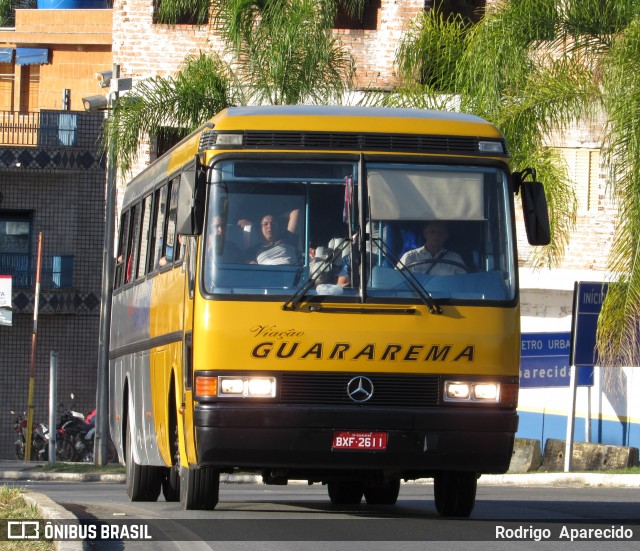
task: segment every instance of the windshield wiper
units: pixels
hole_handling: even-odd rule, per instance
[[[417,294],[428,308],[431,314],[442,314],[443,312],[441,306],[437,304],[431,295],[420,282],[416,277],[412,271],[400,269],[401,270],[397,270]],[[395,267],[400,263],[399,259],[392,253],[388,249],[380,237],[374,238],[372,236],[371,241],[376,244],[386,259]]]
[[[309,274],[309,278],[306,283],[302,286],[283,304],[282,309],[286,311],[293,311],[306,295],[309,290],[316,284],[317,278],[325,272],[326,268],[330,267],[333,263],[353,241],[354,238],[350,239],[346,239],[340,243],[341,244],[318,265],[314,267],[314,272]]]

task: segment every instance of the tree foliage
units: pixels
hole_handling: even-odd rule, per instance
[[[201,53],[186,60],[183,68],[174,76],[148,78],[137,83],[131,92],[119,99],[108,120],[106,136],[115,151],[121,173],[127,173],[136,157],[140,140],[149,135],[157,135],[166,127],[182,128],[184,136],[225,107],[241,103],[293,104],[337,101],[350,86],[354,70],[353,58],[333,35],[331,28],[337,9],[337,0],[212,0],[213,24],[219,29],[226,44],[226,51],[217,54]],[[356,13],[362,8],[364,0],[340,0]],[[174,0],[161,0],[168,10]]]
[[[239,87],[235,84],[233,72],[227,64],[218,57],[202,54],[187,58],[183,69],[174,76],[145,79],[137,84],[133,93],[125,95],[117,101],[110,116],[107,120],[105,138],[116,155],[119,167],[123,175],[129,171],[137,156],[140,140],[146,136],[158,136],[166,126],[182,129],[184,136],[207,120],[218,111],[230,105],[243,102]]]
[[[638,365],[640,354],[638,333],[640,313],[640,0],[505,0],[473,27],[465,27],[456,19],[444,20],[434,12],[424,14],[407,35],[398,51],[398,64],[405,86],[396,97],[385,99],[387,103],[422,106],[441,104],[444,92],[447,105],[480,115],[494,122],[504,132],[516,166],[536,166],[549,198],[554,245],[544,250],[536,261],[550,264],[560,259],[574,222],[575,198],[565,171],[546,144],[550,135],[563,132],[571,125],[600,116],[606,121],[602,150],[609,188],[619,207],[615,234],[608,266],[610,285],[598,326],[597,344],[602,365]]]
[[[15,9],[33,9],[37,8],[37,0],[0,0],[0,27],[11,27],[15,26]]]

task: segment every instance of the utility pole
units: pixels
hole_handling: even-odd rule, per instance
[[[107,456],[109,432],[108,414],[109,410],[109,352],[112,294],[114,274],[114,248],[116,205],[117,196],[116,181],[117,162],[113,143],[110,139],[108,143],[106,200],[105,205],[105,227],[103,249],[103,261],[98,363],[97,376],[96,415],[96,428],[94,449],[95,453],[94,460],[95,465],[102,466],[107,465]],[[119,65],[114,64],[109,81],[105,82],[104,77],[101,85],[111,85],[111,89],[107,98],[107,119],[119,96],[118,87],[114,85],[119,77]]]
[[[39,231],[38,236],[37,263],[35,276],[34,307],[31,346],[31,353],[29,375],[28,394],[26,444],[24,460],[29,463],[31,456],[31,451],[32,431],[34,415],[33,413],[34,405],[36,358],[37,335],[38,329],[38,318],[40,291],[40,280],[42,261],[43,234]]]

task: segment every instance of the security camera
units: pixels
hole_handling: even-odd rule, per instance
[[[82,98],[84,109],[89,112],[94,112],[106,109],[108,106],[108,101],[106,97],[101,95],[97,95],[84,98]]]
[[[98,81],[99,85],[103,88],[107,88],[110,86],[110,82],[112,78],[112,71],[103,71],[101,72],[97,72],[95,76]]]

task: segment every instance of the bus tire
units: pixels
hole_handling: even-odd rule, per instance
[[[364,496],[367,504],[374,505],[394,505],[397,501],[400,489],[400,478],[396,478],[376,484],[367,484],[364,488]]]
[[[180,501],[180,460],[178,448],[179,444],[178,427],[174,424],[174,439],[170,446],[170,449],[172,457],[173,465],[166,470],[166,475],[163,479],[162,484],[162,491],[166,502],[176,502]]]
[[[475,472],[461,471],[444,471],[434,476],[434,488],[435,504],[437,512],[442,516],[447,517],[469,517],[474,507],[477,487],[477,475]]]
[[[185,510],[213,510],[218,503],[220,474],[215,468],[209,467],[203,467],[196,469],[190,469],[180,465],[179,486],[181,504]]]
[[[360,481],[350,481],[340,480],[340,481],[327,482],[328,494],[332,504],[339,505],[356,505],[360,503],[362,499],[364,491],[364,484]]]
[[[155,466],[143,466],[136,463],[133,457],[130,424],[129,418],[127,418],[126,439],[126,477],[127,493],[131,502],[141,501],[152,502],[157,500],[161,491],[162,475],[163,468]]]
[[[180,477],[178,468],[172,466],[166,469],[166,475],[163,479],[162,484],[162,491],[165,501],[170,502],[176,502],[180,501]]]

